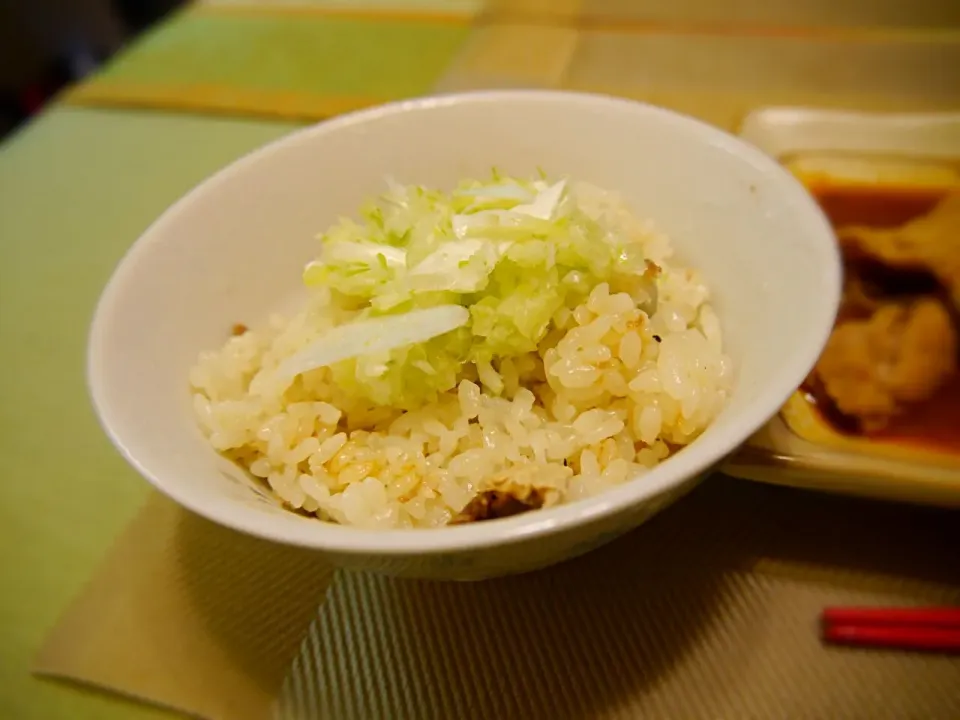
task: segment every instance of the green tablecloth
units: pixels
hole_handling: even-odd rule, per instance
[[[111,541],[145,497],[149,487],[116,454],[98,428],[87,399],[82,375],[86,330],[101,287],[128,246],[163,209],[219,166],[291,129],[287,124],[80,109],[57,109],[33,123],[0,149],[0,418],[2,457],[0,488],[0,698],[0,717],[16,720],[95,719],[160,717],[160,711],[32,678],[28,673],[29,659],[64,607],[92,572]]]

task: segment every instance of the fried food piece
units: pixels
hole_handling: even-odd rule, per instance
[[[955,192],[944,199],[929,213],[900,227],[887,229],[852,226],[839,229],[838,236],[843,253],[849,260],[868,259],[895,269],[906,270],[925,270],[932,274],[950,294],[955,307],[960,308],[960,192]]]
[[[855,272],[848,272],[843,288],[843,293],[837,321],[842,322],[870,317],[874,313],[882,306],[883,302],[879,292]]]
[[[907,406],[928,399],[949,380],[957,368],[958,337],[949,312],[938,299],[922,298],[910,304],[886,303],[867,320],[850,320],[836,327],[816,367],[816,374],[824,390],[842,413],[857,418],[865,431],[881,429]]]
[[[560,496],[555,488],[537,484],[537,475],[540,471],[533,466],[528,469],[524,469],[489,479],[484,484],[484,488],[449,523],[457,524],[508,517],[532,510],[557,504]]]
[[[532,490],[522,498],[512,493],[499,490],[487,490],[477,494],[455,518],[449,524],[464,524],[470,522],[509,517],[542,507],[544,502],[543,496],[537,490]]]

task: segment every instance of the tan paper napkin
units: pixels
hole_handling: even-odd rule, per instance
[[[38,654],[34,668],[40,674],[70,679],[211,720],[260,720],[267,717],[289,667],[332,578],[333,569],[312,552],[276,545],[224,529],[184,510],[159,495],[154,495],[117,541],[93,578],[64,614]]]

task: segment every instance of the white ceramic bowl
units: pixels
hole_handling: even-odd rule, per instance
[[[772,159],[736,138],[687,117],[639,103],[594,95],[535,91],[495,91],[426,98],[355,113],[299,131],[250,154],[210,178],[164,213],[131,248],[107,285],[95,314],[89,342],[89,386],[101,421],[119,450],[151,483],[184,506],[219,523],[266,539],[318,549],[340,564],[408,576],[473,580],[537,568],[580,554],[634,528],[686,490],[772,417],[813,365],[829,333],[839,301],[841,266],[830,226],[803,188]],[[649,217],[670,234],[682,258],[702,270],[712,288],[728,351],[738,365],[738,386],[727,408],[701,438],[648,474],[591,499],[507,519],[441,529],[374,532],[328,524],[288,512],[209,447],[194,423],[186,377],[200,350],[219,347],[233,322],[254,323],[297,299],[302,266],[317,253],[316,234],[383,188],[386,174],[401,182],[450,187],[462,178],[483,176],[495,165],[510,173],[527,174],[541,167],[554,177],[566,175],[621,192],[639,215]]]

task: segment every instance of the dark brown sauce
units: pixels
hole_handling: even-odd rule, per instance
[[[840,412],[826,396],[803,388],[805,398],[820,419],[841,435],[853,438],[866,438],[884,443],[930,451],[960,453],[960,377],[952,381],[933,398],[912,408],[910,412],[896,418],[883,430],[866,433],[861,430],[856,420]]]
[[[861,436],[863,432],[857,419],[842,413],[828,396],[814,388],[804,385],[801,390],[805,399],[813,408],[818,417],[824,422],[841,434],[849,436]]]
[[[803,386],[804,395],[819,417],[839,433],[851,437],[864,437],[888,444],[937,451],[960,452],[960,375],[932,398],[911,408],[906,413],[893,419],[884,430],[866,433],[859,426],[857,420],[842,414],[820,388],[807,384]],[[806,184],[834,226],[838,228],[849,225],[877,227],[896,227],[930,212],[948,193],[948,188],[903,187],[856,184],[827,184],[819,181]],[[928,294],[936,291],[931,285],[932,279],[927,272],[894,271],[881,267],[864,268],[858,264],[858,271],[866,270],[864,277],[881,288],[886,296]],[[860,261],[848,257],[848,265]]]
[[[845,259],[845,263],[848,269],[855,270],[858,276],[869,285],[875,288],[876,292],[887,297],[908,297],[920,295],[937,294],[941,292],[941,287],[932,273],[925,268],[897,269],[891,268],[871,259],[860,258],[856,259]]]
[[[898,418],[882,431],[871,433],[870,437],[884,442],[938,451],[960,452],[960,378],[955,378],[934,397],[924,403],[912,408],[910,412]]]
[[[946,194],[946,188],[904,187],[891,185],[839,184],[833,185],[819,181],[806,184],[835,228],[846,225],[865,225],[873,227],[896,227],[931,211]]]

